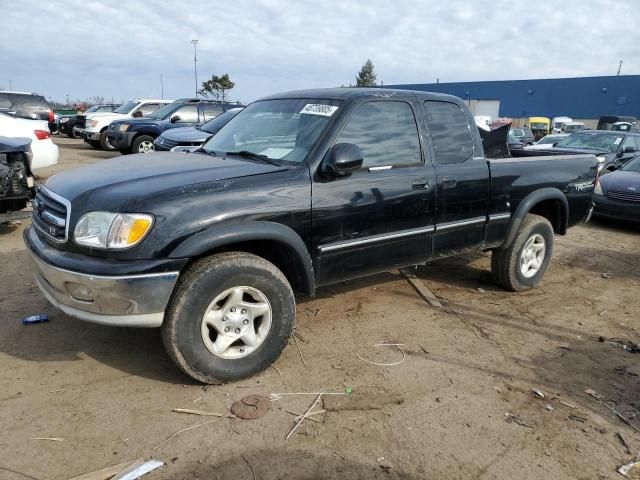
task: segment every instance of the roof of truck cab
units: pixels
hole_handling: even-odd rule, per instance
[[[310,98],[317,99],[342,100],[349,100],[367,98],[390,98],[401,95],[409,95],[435,99],[462,101],[459,97],[446,94],[399,89],[375,88],[357,88],[346,87],[342,88],[336,88],[297,90],[279,93],[260,98],[259,100],[290,99]]]

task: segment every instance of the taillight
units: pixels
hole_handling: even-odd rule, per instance
[[[50,133],[49,131],[41,130],[34,130],[34,133],[38,140],[42,140],[50,138]]]
[[[55,118],[53,110],[49,110],[49,122],[52,123],[55,121]]]

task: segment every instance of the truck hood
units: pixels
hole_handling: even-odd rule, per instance
[[[126,114],[117,113],[109,112],[96,112],[94,113],[90,113],[86,115],[86,118],[90,120],[92,119],[99,120],[114,119],[118,119],[131,118]]]
[[[168,124],[170,123],[166,120],[155,119],[145,118],[133,118],[125,117],[127,118],[117,119],[114,123],[122,124],[124,123],[128,124],[132,126],[159,125]]]
[[[52,176],[45,184],[47,188],[74,203],[87,204],[100,197],[105,204],[98,208],[109,210],[126,201],[151,197],[159,193],[188,187],[197,184],[215,183],[248,176],[266,174],[284,170],[288,168],[255,162],[250,160],[236,157],[216,157],[204,154],[169,152],[158,152],[151,154],[128,155],[107,160]]]

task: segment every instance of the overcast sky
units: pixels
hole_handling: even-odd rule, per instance
[[[348,85],[367,58],[373,60],[379,80],[387,84],[484,80],[543,78],[616,74],[619,59],[624,59],[623,74],[640,74],[640,7],[636,1],[580,0],[545,1],[481,0],[414,1],[340,0],[305,2],[243,0],[227,1],[116,1],[71,0],[51,2],[42,0],[3,0],[0,34],[0,87],[31,91],[62,101],[67,93],[75,100],[97,95],[118,100],[139,96],[161,96],[160,73],[164,75],[164,96],[171,99],[194,95],[193,47],[189,40],[198,38],[198,81],[214,74],[228,73],[237,85],[230,96],[248,102],[266,94],[293,89]]]

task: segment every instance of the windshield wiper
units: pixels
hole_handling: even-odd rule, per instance
[[[260,160],[271,165],[278,166],[282,166],[271,159],[271,158],[265,155],[259,154],[246,150],[242,150],[240,151],[232,151],[224,152],[228,155],[237,155],[242,157]]]

